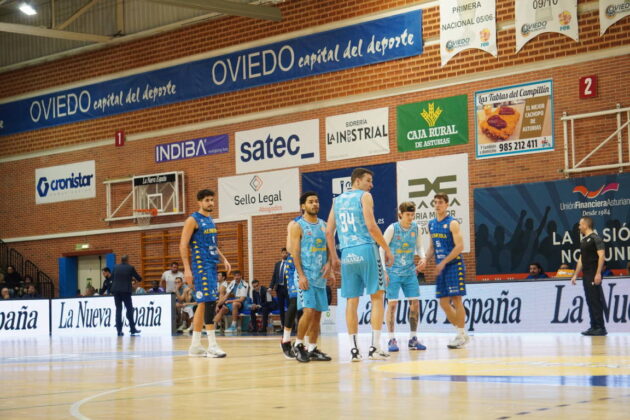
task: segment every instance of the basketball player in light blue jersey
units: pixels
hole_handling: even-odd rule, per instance
[[[410,302],[409,316],[410,332],[411,337],[408,343],[409,350],[426,350],[425,346],[418,341],[416,333],[419,319],[419,301],[420,291],[417,276],[420,267],[426,264],[425,254],[422,244],[420,230],[414,219],[416,214],[416,205],[412,202],[404,202],[399,205],[398,212],[399,221],[390,225],[384,232],[384,239],[389,245],[394,256],[394,264],[386,269],[387,280],[386,296],[388,300],[386,319],[389,337],[388,346],[388,351],[393,352],[400,351],[394,334],[395,324],[395,315],[401,288],[404,295]],[[414,263],[414,257],[416,253],[420,258],[418,266]],[[381,257],[383,260],[384,252],[381,247]]]
[[[464,348],[470,339],[464,328],[466,315],[462,297],[466,295],[465,280],[465,267],[461,253],[463,249],[463,242],[459,222],[447,213],[448,205],[448,195],[439,192],[434,198],[433,203],[436,213],[436,218],[430,221],[428,226],[431,239],[427,257],[435,256],[436,266],[436,296],[449,321],[457,328],[457,336],[449,342],[448,347],[454,349]]]
[[[291,227],[290,236],[291,254],[293,258],[299,283],[298,300],[298,309],[304,312],[300,319],[295,344],[295,357],[300,362],[307,362],[311,360],[328,361],[332,359],[316,347],[321,319],[321,313],[328,310],[328,301],[326,291],[326,278],[331,272],[329,263],[326,236],[326,223],[317,217],[319,209],[319,200],[317,194],[311,190],[302,194],[299,201],[304,214]],[[304,340],[307,333],[310,341],[307,348],[304,344]]]
[[[386,360],[390,355],[381,349],[380,339],[384,313],[383,306],[384,300],[385,278],[377,246],[384,248],[386,265],[391,266],[394,260],[392,253],[377,224],[374,215],[374,204],[372,196],[369,192],[372,188],[373,171],[363,168],[355,168],[351,176],[352,190],[343,193],[335,198],[328,220],[327,234],[328,248],[335,250],[335,231],[338,238],[341,251],[341,262],[335,251],[330,253],[333,268],[338,269],[340,262],[342,279],[341,295],[347,299],[346,316],[347,327],[351,343],[351,361],[360,361],[361,357],[357,343],[358,321],[357,311],[359,299],[365,292],[371,296],[372,310],[371,316],[372,336],[372,344],[369,350],[369,359]]]
[[[179,248],[181,258],[184,264],[184,279],[189,286],[193,286],[194,279],[194,297],[198,305],[193,318],[193,332],[192,343],[189,349],[189,356],[220,358],[227,355],[216,343],[214,320],[216,303],[218,298],[217,281],[217,264],[221,259],[229,275],[231,265],[217,246],[217,230],[213,220],[210,215],[214,208],[214,191],[207,189],[197,192],[197,199],[200,209],[187,218],[182,231]],[[208,347],[206,350],[201,344],[201,331],[205,323],[208,340]],[[189,260],[189,250],[191,255]]]

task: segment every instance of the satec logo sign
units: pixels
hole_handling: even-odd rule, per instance
[[[96,197],[95,196],[95,165],[94,161],[89,161],[53,167],[36,169],[35,179],[36,199],[36,203],[39,204]]]
[[[236,165],[237,173],[244,173],[319,163],[319,120],[309,120],[300,122],[269,127],[235,133],[236,153]]]

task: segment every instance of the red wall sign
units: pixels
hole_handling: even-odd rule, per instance
[[[123,130],[117,130],[115,136],[115,145],[116,147],[120,147],[124,146],[125,140],[125,134]]]
[[[592,75],[590,76],[586,76],[579,79],[579,84],[580,98],[591,98],[597,96],[597,75]]]

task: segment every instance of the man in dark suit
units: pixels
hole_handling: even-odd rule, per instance
[[[121,258],[121,263],[115,265],[112,274],[112,281],[111,292],[115,300],[116,312],[116,327],[118,336],[123,336],[122,327],[122,303],[126,308],[126,316],[129,323],[131,335],[135,335],[141,332],[135,328],[135,324],[133,318],[133,308],[131,296],[132,292],[132,277],[140,281],[142,280],[141,276],[137,273],[134,267],[128,263],[128,256],[124,254]]]
[[[285,303],[288,303],[289,297],[287,286],[287,280],[285,277],[285,266],[287,262],[288,253],[286,248],[282,248],[281,252],[282,254],[282,259],[275,264],[271,283],[269,288],[275,291],[280,312],[280,319],[283,327],[284,327],[285,309]]]
[[[263,286],[261,286],[258,280],[253,280],[252,285],[253,289],[252,296],[253,303],[250,307],[251,312],[250,316],[251,318],[251,332],[257,332],[257,316],[258,314],[262,315],[262,326],[260,332],[266,332],[267,328],[269,314],[273,311],[273,300],[268,299],[267,288]]]

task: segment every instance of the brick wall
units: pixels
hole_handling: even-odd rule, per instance
[[[124,148],[105,147],[1,163],[2,182],[0,186],[0,233],[3,238],[127,226],[130,222],[105,223],[105,193],[103,180],[131,175],[180,170],[186,173],[187,211],[195,210],[194,191],[208,187],[217,190],[217,177],[235,175],[234,151],[220,155],[155,164],[153,153],[155,144],[228,133],[232,144],[235,131],[315,118],[320,118],[320,132],[325,132],[324,121],[326,116],[386,106],[390,108],[390,154],[343,161],[325,162],[325,144],[320,144],[321,164],[301,167],[300,172],[306,172],[460,153],[469,153],[471,204],[474,188],[517,183],[560,179],[563,165],[561,114],[565,111],[572,114],[613,108],[617,102],[627,106],[630,95],[630,57],[625,55],[468,83],[326,108],[139,141],[129,142]],[[515,53],[514,29],[500,31],[498,38],[498,59],[480,51],[470,50],[457,55],[444,67],[440,67],[439,46],[428,46],[420,56],[297,80],[69,125],[2,137],[0,155],[11,155],[110,138],[116,129],[124,127],[128,135],[191,123],[217,119],[398,87],[412,86],[499,69],[509,69],[520,64],[552,61],[557,58],[579,56],[629,44],[630,38],[630,19],[621,20],[600,38],[598,17],[596,11],[580,15],[580,43],[558,34],[544,34],[527,43],[519,53]],[[138,41],[13,72],[0,74],[0,98],[172,59],[338,20],[417,3],[408,1],[364,1],[300,0],[281,4],[285,20],[279,24],[234,18],[224,18]],[[474,128],[472,98],[474,91],[544,79],[553,79],[556,150],[552,152],[475,161]],[[469,129],[472,141],[464,145],[413,152],[397,152],[395,106],[406,103],[456,95],[469,94]],[[97,198],[36,206],[33,191],[35,168],[93,159],[97,162]],[[136,262],[139,255],[139,232],[17,243],[15,247],[53,277],[57,275],[57,259],[61,253],[71,251],[77,242],[90,242],[94,248],[112,248],[116,254],[128,253]],[[253,232],[255,277],[267,284],[286,237],[285,224],[293,215],[254,217]],[[578,124],[577,134],[582,136],[578,152],[582,154],[611,133],[612,118]],[[599,93],[596,99],[579,100],[578,78],[590,74],[599,75]],[[439,10],[434,7],[423,12],[424,40],[439,36]],[[512,1],[497,0],[498,23],[514,19]],[[474,274],[474,232],[470,232],[472,252],[465,257],[472,278]],[[593,163],[609,163],[615,159],[606,151],[594,159]],[[160,218],[160,222],[183,221],[183,217]]]

